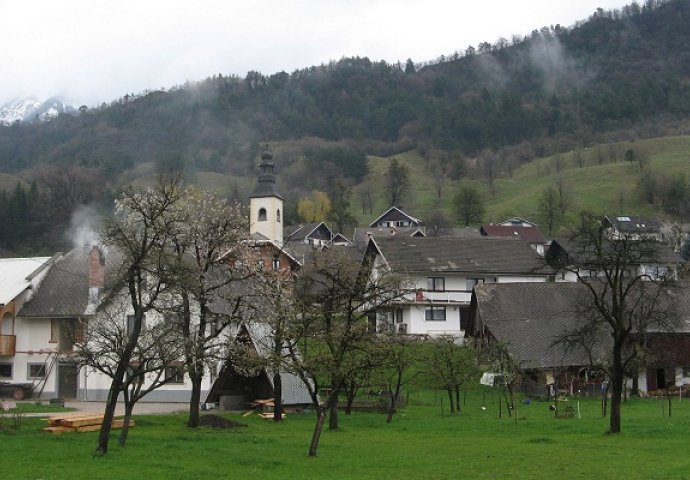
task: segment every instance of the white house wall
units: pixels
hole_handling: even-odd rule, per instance
[[[404,329],[410,334],[421,334],[433,336],[446,335],[464,336],[464,331],[461,327],[461,311],[469,309],[473,288],[477,282],[496,283],[542,282],[548,281],[548,276],[540,275],[465,274],[461,273],[431,272],[427,274],[417,274],[411,278],[412,291],[406,295],[396,307],[402,311],[402,322],[389,317],[386,321],[393,321],[393,328],[400,332],[399,323],[405,323]],[[445,320],[426,320],[426,310],[430,307],[445,307]],[[428,290],[428,278],[444,278],[444,290]]]
[[[51,343],[51,326],[50,319],[20,318],[15,319],[16,350],[13,359],[13,374],[12,383],[34,383],[38,391],[43,385],[43,380],[29,378],[29,364],[45,364],[47,376],[41,397],[50,398],[56,396],[57,374],[56,367],[49,372],[50,361],[55,357],[57,343]]]

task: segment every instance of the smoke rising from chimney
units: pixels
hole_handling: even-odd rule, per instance
[[[73,213],[70,222],[70,226],[67,235],[74,247],[91,246],[98,245],[100,241],[97,231],[100,225],[100,216],[92,207],[86,206],[79,206]]]

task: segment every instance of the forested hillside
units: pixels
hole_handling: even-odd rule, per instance
[[[270,143],[281,173],[281,190],[293,201],[318,189],[333,195],[337,179],[348,188],[363,183],[367,174],[367,155],[385,157],[414,150],[419,153],[422,168],[453,180],[467,176],[508,177],[521,165],[533,159],[615,141],[686,133],[690,111],[690,2],[648,0],[642,7],[634,3],[620,11],[599,11],[575,26],[547,26],[528,35],[482,43],[422,64],[389,64],[362,58],[347,58],[329,64],[266,76],[252,71],[243,78],[218,74],[199,82],[158,91],[131,94],[95,108],[82,107],[78,115],[62,115],[52,121],[0,127],[0,170],[24,181],[0,193],[0,221],[9,226],[24,221],[23,231],[0,235],[0,247],[18,249],[31,243],[30,251],[65,243],[63,233],[74,210],[81,205],[107,206],[121,184],[171,170],[182,170],[190,181],[201,181],[213,172],[233,178],[223,193],[243,200],[248,190],[247,177],[253,178],[254,161],[266,142]]]

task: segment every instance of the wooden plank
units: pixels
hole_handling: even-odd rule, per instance
[[[73,420],[77,420],[87,418],[91,418],[97,416],[102,416],[104,415],[99,413],[93,412],[95,413],[74,413],[68,414],[52,415],[48,417],[49,421]]]
[[[43,431],[48,432],[54,434],[60,434],[66,432],[71,432],[75,431],[74,428],[62,426],[51,426],[43,428]]]
[[[101,425],[104,416],[102,414],[89,417],[85,417],[73,419],[71,418],[69,419],[65,418],[61,419],[59,423],[64,426],[78,427],[90,425]]]
[[[270,413],[260,413],[259,416],[265,419],[272,419],[274,418],[274,414],[272,412]],[[285,418],[286,413],[282,413],[284,414],[281,414],[281,418]]]
[[[81,432],[86,432],[97,431],[101,429],[101,424],[97,425],[87,425],[76,427],[75,426],[74,431]],[[123,428],[124,421],[121,419],[117,420],[113,420],[112,429],[115,430]],[[130,420],[129,426],[130,428],[136,425],[134,421]]]

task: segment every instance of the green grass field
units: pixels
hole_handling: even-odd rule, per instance
[[[341,415],[341,428],[336,432],[324,431],[317,458],[306,457],[314,420],[312,414],[290,414],[281,425],[253,416],[226,415],[232,419],[248,423],[246,428],[223,430],[207,428],[192,430],[184,427],[184,415],[147,416],[135,417],[137,424],[131,431],[128,445],[121,449],[113,437],[109,454],[104,458],[91,458],[98,433],[52,435],[39,431],[45,420],[25,419],[22,430],[0,432],[0,452],[4,479],[111,479],[130,478],[175,479],[360,479],[402,478],[417,479],[491,478],[541,479],[546,478],[675,479],[690,478],[690,458],[687,454],[690,425],[690,399],[673,399],[673,415],[670,419],[665,412],[665,399],[633,399],[623,405],[623,434],[607,435],[608,418],[601,418],[599,402],[595,399],[580,399],[580,418],[556,419],[545,402],[520,403],[517,413],[518,423],[506,416],[498,418],[498,397],[488,393],[485,398],[486,411],[481,409],[482,395],[475,391],[469,395],[463,411],[455,416],[441,415],[441,395],[412,393],[409,405],[387,425],[383,413],[356,413],[350,416]],[[572,398],[568,404],[577,410],[577,400]]]

